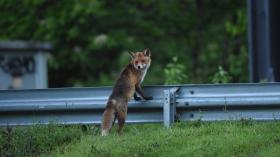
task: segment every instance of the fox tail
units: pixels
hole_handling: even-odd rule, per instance
[[[115,110],[116,100],[114,99],[110,99],[107,104],[107,106],[103,114],[102,126],[100,127],[102,128],[101,133],[102,136],[106,136],[109,132],[112,126],[112,123],[115,117]]]

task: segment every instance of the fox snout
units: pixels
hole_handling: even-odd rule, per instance
[[[136,69],[140,70],[145,69],[146,69],[147,65],[148,64],[137,64],[135,65]]]

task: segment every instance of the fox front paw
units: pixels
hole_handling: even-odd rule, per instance
[[[139,97],[134,97],[135,101],[140,101],[142,99]]]
[[[153,100],[153,97],[151,96],[147,97],[145,97],[145,100]]]

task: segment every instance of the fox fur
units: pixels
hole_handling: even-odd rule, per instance
[[[113,90],[108,100],[103,116],[101,130],[101,135],[106,136],[109,132],[113,123],[117,118],[118,122],[118,133],[122,132],[125,122],[127,114],[127,105],[129,100],[133,97],[137,101],[142,99],[137,96],[136,92],[145,100],[150,100],[154,98],[145,96],[141,87],[141,84],[145,76],[147,71],[151,64],[151,54],[149,49],[145,49],[144,51],[140,52],[130,52],[131,57],[132,59],[130,63],[123,69],[116,82],[113,88]]]

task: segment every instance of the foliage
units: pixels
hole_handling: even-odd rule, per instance
[[[152,157],[157,156],[168,157],[172,156],[215,157],[222,157],[229,156],[233,157],[250,156],[258,157],[267,156],[279,156],[280,150],[280,134],[279,136],[280,127],[279,122],[264,122],[242,121],[235,122],[231,121],[217,122],[210,123],[198,121],[199,122],[178,123],[170,128],[164,128],[161,124],[131,125],[127,126],[122,136],[115,134],[115,130],[107,137],[88,135],[81,138],[81,140],[66,146],[67,147],[61,147],[51,154],[52,157],[92,157],[96,156],[101,157],[112,157],[116,156],[131,157]]]
[[[229,0],[225,1],[215,0],[208,1],[200,0],[182,0],[166,1],[146,0],[126,1],[96,0],[26,0],[22,1],[10,0],[0,0],[1,19],[0,24],[0,40],[30,40],[49,41],[54,45],[54,49],[49,58],[49,87],[111,85],[124,65],[129,61],[128,51],[138,51],[148,47],[152,52],[153,63],[145,80],[146,84],[161,84],[165,82],[165,77],[160,77],[168,61],[174,56],[178,57],[185,67],[184,72],[188,77],[189,83],[207,83],[209,77],[216,71],[216,67],[220,65],[229,70],[233,77],[232,82],[246,82],[248,78],[247,64],[246,13],[246,0]]]
[[[178,63],[178,59],[177,57],[173,57],[171,63],[168,63],[164,70],[165,78],[165,84],[181,84],[187,81],[187,75],[185,73],[185,67],[182,63]]]
[[[227,83],[231,82],[232,77],[228,74],[228,72],[223,69],[224,68],[220,66],[219,65],[218,70],[214,75],[212,78],[211,82],[214,83]]]

